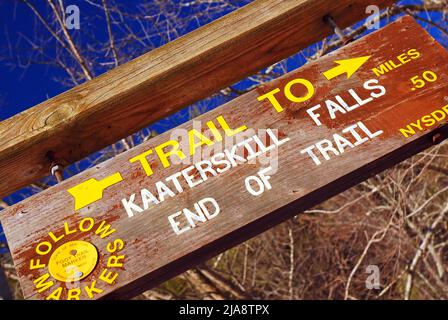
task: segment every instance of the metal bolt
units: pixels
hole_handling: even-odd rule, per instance
[[[444,141],[447,137],[448,136],[441,134],[443,133],[436,133],[432,138],[433,143],[435,144],[439,144]]]
[[[331,15],[325,15],[323,19],[325,23],[331,27],[336,35],[341,39],[344,45],[345,45],[353,41],[353,39],[348,38],[338,26]]]
[[[51,163],[50,168],[50,172],[56,179],[58,183],[62,182],[64,180],[63,173],[63,168],[56,159],[55,155],[53,151],[49,151],[47,154],[47,157],[48,159]]]

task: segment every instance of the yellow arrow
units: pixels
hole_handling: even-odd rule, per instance
[[[90,179],[71,188],[67,190],[73,197],[75,202],[75,210],[78,210],[98,200],[102,199],[103,195],[103,191],[107,188],[122,181],[123,179],[120,173],[118,172],[114,174],[99,181],[95,179]]]
[[[336,77],[345,73],[347,74],[347,79],[349,79],[363,64],[369,60],[371,56],[365,56],[361,57],[334,61],[339,65],[323,73],[324,76],[329,80],[330,80]]]

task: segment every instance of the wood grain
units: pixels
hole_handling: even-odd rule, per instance
[[[45,269],[29,271],[30,260],[38,257],[34,248],[42,241],[50,241],[48,231],[60,234],[65,221],[72,227],[85,217],[92,217],[97,221],[106,220],[117,230],[115,236],[125,240],[125,264],[114,284],[104,287],[104,291],[93,298],[121,298],[130,297],[176,275],[198,263],[287,219],[434,144],[433,137],[438,134],[445,138],[448,134],[447,117],[435,125],[406,139],[398,130],[408,124],[447,105],[448,79],[447,69],[448,53],[410,17],[406,17],[381,30],[346,46],[341,49],[240,97],[198,118],[202,125],[221,114],[233,129],[245,124],[255,130],[271,128],[277,130],[279,139],[287,137],[291,140],[278,148],[278,171],[271,176],[272,189],[257,197],[248,193],[244,184],[245,178],[256,173],[266,165],[245,163],[180,194],[129,218],[121,205],[121,200],[145,187],[154,192],[154,183],[190,165],[180,164],[163,169],[155,157],[149,158],[155,173],[148,177],[140,166],[129,163],[129,159],[170,139],[173,131],[158,136],[141,145],[59,184],[4,211],[0,216],[15,263],[25,298],[42,299],[51,291],[37,293],[32,281],[44,273]],[[299,152],[304,148],[336,133],[360,120],[373,132],[383,129],[383,134],[317,166],[308,156]],[[387,90],[386,95],[333,120],[321,110],[322,126],[316,126],[305,110],[338,95],[347,98],[348,90],[353,88],[362,95],[362,84],[369,79],[377,79]],[[220,205],[221,213],[216,217],[183,234],[175,235],[167,217],[183,208],[192,208],[194,202],[206,197],[213,197]],[[258,97],[297,78],[309,79],[314,85],[317,95],[303,103],[289,103],[282,94],[279,99],[286,109],[278,114],[268,102],[258,102]],[[91,178],[102,179],[120,171],[124,181],[107,189],[102,199],[75,213],[73,199],[66,190]],[[329,81],[321,74],[334,67],[337,60],[368,55],[373,55],[349,80],[343,75]],[[81,281],[81,285],[97,280],[107,258],[104,248],[110,239],[100,239],[90,232],[66,237],[62,242],[76,239],[92,242],[100,252],[100,262],[93,274]],[[371,70],[385,61],[393,60],[412,48],[421,53],[419,58],[377,78]],[[425,71],[430,69],[438,75],[438,80],[412,92],[410,78]],[[176,129],[190,130],[194,123],[190,121]],[[66,284],[57,282],[52,289],[61,286],[65,291]],[[45,264],[49,257],[40,257]]]
[[[324,14],[331,14],[342,27],[346,27],[365,17],[365,8],[373,2],[368,0],[259,0],[166,45],[150,52],[95,79],[68,91],[0,123],[0,198],[49,174],[49,162],[46,157],[47,152],[53,151],[63,165],[68,165],[89,155],[188,105],[208,96],[231,84],[320,40],[332,32],[322,21]],[[389,0],[374,1],[380,6],[391,5],[394,1]]]

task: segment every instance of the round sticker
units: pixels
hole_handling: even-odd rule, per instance
[[[94,269],[98,261],[98,251],[94,245],[85,241],[70,241],[57,248],[50,257],[48,267],[50,275],[57,280],[64,282],[74,282],[86,278]]]

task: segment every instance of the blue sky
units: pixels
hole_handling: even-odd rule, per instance
[[[41,27],[28,7],[19,1],[13,0],[0,0],[0,108],[0,121],[10,117],[39,103],[65,91],[71,88],[60,79],[67,78],[66,73],[60,68],[46,64],[32,63],[28,65],[20,56],[25,55],[32,55],[34,49],[31,43],[37,34],[46,34],[45,30]],[[168,10],[166,15],[159,15],[155,24],[152,20],[146,26],[150,35],[147,40],[148,47],[141,46],[136,42],[132,42],[124,48],[123,52],[129,52],[130,59],[163,44],[212,21],[229,12],[230,7],[223,11],[213,9],[211,15],[195,17],[206,9],[203,5],[192,6],[186,5],[190,1],[182,0],[172,0],[172,6]],[[72,34],[81,47],[94,46],[108,38],[103,21],[103,12],[93,4],[102,2],[98,0],[66,0],[65,5],[74,4],[79,6],[81,14],[81,25],[86,21],[100,21],[90,30],[72,30]],[[191,109],[187,109],[153,124],[149,128],[160,133],[188,120]],[[164,37],[159,36],[156,31],[169,27],[170,17],[170,12],[175,12],[177,16],[188,17],[185,24],[176,28],[177,33],[169,33]],[[234,97],[218,96],[198,103],[201,110],[209,110]],[[135,13],[141,1],[114,0],[117,4],[125,8],[129,14]],[[306,62],[302,55],[297,54],[286,62],[286,71],[297,68]],[[446,47],[448,46],[447,38],[442,36],[443,32],[432,27],[431,34]],[[11,204],[32,193],[26,190],[5,199]],[[441,15],[432,13],[421,13],[422,18],[437,21],[442,19]],[[42,13],[47,13],[44,1],[38,0],[33,2]],[[244,80],[235,87],[243,89],[253,85],[253,81]],[[235,8],[247,4],[250,0],[231,1]],[[130,27],[141,32],[142,26],[131,19]],[[421,4],[419,0],[412,0],[399,2],[407,4]],[[97,76],[108,69],[98,67],[94,71]],[[53,49],[50,42],[47,50],[51,56]],[[122,30],[117,30],[118,36],[122,35]],[[157,14],[157,6],[152,9]],[[424,27],[426,22],[419,21]],[[382,25],[387,22],[383,20]],[[444,25],[446,30],[446,21]]]
[[[35,33],[40,32],[47,34],[40,26],[30,9],[24,4],[16,0],[0,0],[0,7],[0,60],[0,121],[10,117],[37,104],[69,89],[69,87],[54,79],[67,76],[60,68],[36,63],[27,65],[25,60],[17,58],[17,52],[24,53],[33,49],[29,42],[33,40]],[[83,0],[66,0],[65,5],[75,4],[80,8],[82,29],[83,20],[90,20],[96,17],[103,18],[102,13],[98,8]],[[217,12],[206,19],[192,19],[190,23],[180,30],[181,35],[209,22],[229,12],[227,11]],[[106,29],[101,20],[97,29],[93,31],[94,38],[99,41],[107,39]],[[201,11],[201,6],[194,7],[184,6],[178,16],[192,16]],[[81,47],[88,45],[88,40],[81,36],[87,34],[80,30],[72,30],[72,35],[80,41]],[[121,1],[114,1],[127,7],[127,12],[133,13],[133,8],[142,1]],[[46,13],[48,9],[43,0],[34,0],[33,3],[40,12]],[[168,41],[156,36],[151,41],[153,47],[161,46]],[[247,0],[234,1],[236,6],[242,6],[251,1]],[[162,29],[164,25],[162,18],[157,21]],[[101,3],[101,1],[95,0],[90,3]],[[99,69],[97,75],[105,71]],[[171,35],[172,40],[178,35]],[[173,1],[186,3],[188,1]],[[141,50],[140,55],[146,50]],[[36,24],[40,28],[35,28]]]

